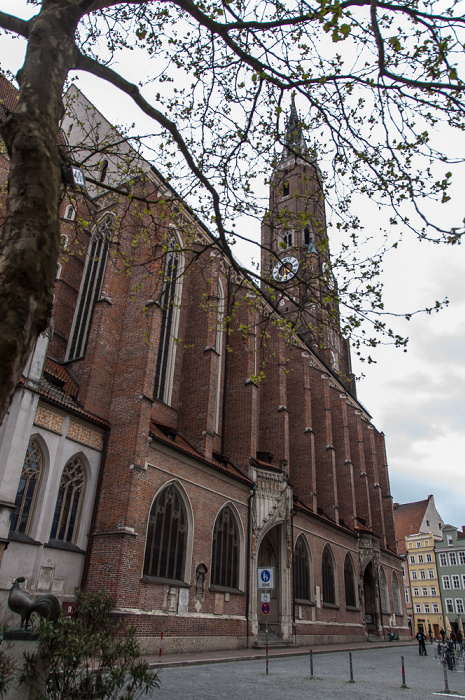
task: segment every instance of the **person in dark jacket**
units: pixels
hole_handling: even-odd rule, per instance
[[[416,639],[418,640],[419,644],[419,655],[427,655],[425,643],[425,639],[426,639],[425,635],[422,629],[420,629],[416,635]]]

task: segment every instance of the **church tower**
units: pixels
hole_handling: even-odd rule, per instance
[[[354,395],[355,384],[351,369],[349,343],[341,334],[337,285],[331,269],[322,179],[315,150],[308,146],[293,98],[287,125],[283,150],[270,179],[269,209],[263,220],[261,237],[262,247],[262,275],[276,285],[270,292],[280,312],[294,324],[297,331],[318,355]]]

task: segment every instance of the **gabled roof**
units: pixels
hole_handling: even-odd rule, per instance
[[[428,498],[418,502],[403,504],[394,504],[394,511],[396,535],[398,543],[398,549],[400,554],[406,554],[405,537],[419,533],[430,499]]]

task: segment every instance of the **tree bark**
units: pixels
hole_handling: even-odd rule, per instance
[[[0,249],[0,424],[4,417],[25,364],[39,334],[46,329],[50,319],[59,245],[59,204],[61,181],[61,160],[58,139],[58,124],[63,112],[62,93],[67,73],[74,66],[75,50],[74,36],[78,19],[76,8],[66,0],[56,1],[44,0],[41,12],[29,22],[28,47],[25,62],[18,75],[20,91],[17,109],[0,127],[11,160],[5,221]]]

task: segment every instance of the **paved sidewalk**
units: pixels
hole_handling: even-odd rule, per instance
[[[249,700],[378,700],[439,700],[443,698],[465,698],[465,674],[462,661],[458,670],[447,674],[450,693],[445,695],[443,664],[434,657],[434,647],[428,646],[428,657],[419,657],[416,643],[376,643],[361,645],[335,645],[315,648],[313,656],[314,678],[310,677],[309,651],[301,648],[293,650],[273,650],[269,659],[269,673],[266,675],[266,665],[260,650],[242,650],[234,652],[210,652],[166,657],[159,670],[160,688],[148,696],[154,700]],[[401,655],[405,658],[406,688],[402,688]],[[352,653],[354,683],[350,683],[349,665],[349,650]],[[255,654],[260,654],[261,658],[251,659]]]
[[[225,663],[239,661],[247,661],[265,659],[266,654],[265,649],[248,648],[250,649],[192,652],[173,654],[150,655],[145,655],[144,659],[152,666],[161,667],[178,667],[202,664]],[[286,657],[309,656],[311,647],[314,655],[346,651],[369,650],[383,648],[413,646],[417,649],[418,645],[417,641],[395,642],[383,642],[372,642],[345,644],[333,644],[327,645],[274,648],[269,648],[269,658],[273,657],[280,658]]]

